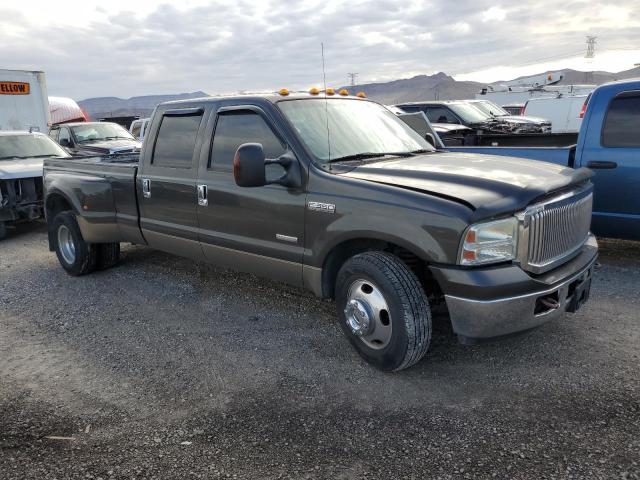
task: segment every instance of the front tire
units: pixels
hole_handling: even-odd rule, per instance
[[[57,214],[52,222],[54,249],[61,265],[68,273],[74,276],[84,275],[90,273],[96,269],[97,263],[97,249],[95,245],[86,242],[83,238],[74,213],[70,211],[65,211]]]
[[[383,371],[397,371],[410,367],[419,361],[426,353],[430,344],[432,323],[429,304],[423,288],[418,279],[408,266],[395,256],[384,252],[366,252],[355,256],[346,261],[338,273],[335,292],[338,314],[342,328],[353,346],[365,360]]]

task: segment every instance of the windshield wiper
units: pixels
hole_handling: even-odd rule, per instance
[[[0,157],[0,160],[15,159],[15,160],[20,159],[27,159],[38,158],[53,157],[58,155],[56,154],[41,154],[39,155],[18,156],[8,156]]]
[[[406,157],[410,157],[415,154],[412,152],[382,152],[378,153],[370,152],[365,152],[361,153],[355,154],[329,159],[327,163],[331,163],[345,161],[359,160],[363,160],[371,158],[378,158],[387,156]]]

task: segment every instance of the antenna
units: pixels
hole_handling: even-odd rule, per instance
[[[327,129],[328,154],[329,165],[329,169],[331,169],[330,159],[331,161],[330,134],[328,112],[327,90],[326,79],[325,66],[324,47],[323,42],[321,42],[322,69],[323,73],[324,94],[325,98],[325,109]]]

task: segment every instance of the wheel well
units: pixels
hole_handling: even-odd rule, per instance
[[[325,260],[322,273],[322,290],[324,298],[334,298],[335,284],[338,272],[345,261],[355,255],[369,251],[382,251],[390,253],[396,256],[401,260],[414,272],[421,283],[428,297],[430,302],[441,303],[444,298],[439,286],[428,267],[428,263],[410,250],[390,242],[372,239],[354,239],[342,243],[334,247]]]
[[[53,220],[58,213],[69,210],[73,210],[72,206],[66,198],[60,194],[53,193],[47,196],[45,207],[45,215],[48,225],[51,226]],[[53,238],[53,233],[51,228],[48,228],[49,251],[54,251]]]
[[[51,220],[59,213],[62,211],[73,210],[73,207],[65,197],[59,194],[52,194],[47,197],[45,209],[46,209],[46,217]]]

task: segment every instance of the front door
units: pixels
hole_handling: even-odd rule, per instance
[[[206,188],[206,201],[201,201],[198,210],[201,243],[206,258],[217,264],[275,279],[296,285],[302,285],[302,270],[305,196],[303,189],[293,189],[277,185],[252,188],[237,187],[233,177],[232,164],[237,147],[245,143],[261,143],[267,158],[277,158],[289,149],[281,134],[276,131],[265,113],[256,107],[248,106],[228,111],[219,111],[210,128],[213,138],[208,152],[202,151],[198,184],[201,189]],[[267,179],[276,179],[285,172],[279,165],[269,165],[267,171]]]
[[[137,190],[140,208],[140,222],[142,233],[149,246],[161,250],[201,260],[203,256],[198,240],[197,203],[196,181],[197,173],[197,163],[200,147],[198,132],[204,123],[204,110],[200,108],[157,110],[142,154],[143,164],[137,180]]]
[[[581,157],[587,161],[585,165],[594,171],[594,209],[592,228],[596,234],[606,234],[620,238],[640,240],[640,91],[627,91],[619,94],[611,101],[609,105],[594,111],[590,123],[603,124],[602,135],[589,135]]]

